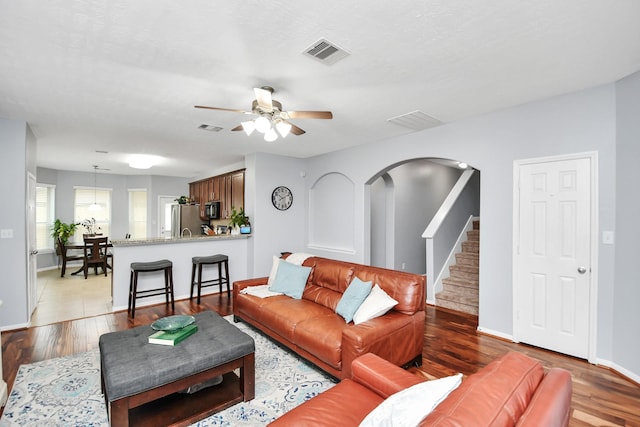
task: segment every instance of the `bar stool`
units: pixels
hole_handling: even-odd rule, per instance
[[[216,255],[208,256],[192,257],[192,265],[191,286],[190,299],[192,299],[194,287],[197,286],[197,303],[200,304],[201,294],[201,289],[204,287],[219,285],[219,292],[222,293],[222,285],[226,283],[227,295],[230,299],[230,287],[228,263],[228,255],[218,254]],[[213,264],[217,265],[218,273],[218,278],[204,281],[202,281],[202,271],[203,265],[210,265]],[[222,271],[222,266],[224,266],[225,273],[223,278]],[[195,281],[196,277],[196,266],[198,271],[197,282]]]
[[[165,259],[157,261],[149,262],[135,262],[130,264],[131,271],[130,278],[129,298],[128,303],[128,313],[131,313],[131,317],[135,318],[135,305],[136,299],[164,294],[168,305],[170,296],[172,310],[175,310],[174,299],[173,279],[172,272],[172,261]],[[160,271],[164,271],[164,275],[165,283],[165,287],[138,291],[137,286],[139,273]]]

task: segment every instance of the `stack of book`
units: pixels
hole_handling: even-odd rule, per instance
[[[158,331],[148,337],[148,342],[152,344],[158,344],[162,345],[173,346],[177,344],[195,333],[198,329],[196,324],[192,324],[180,329],[169,331]]]

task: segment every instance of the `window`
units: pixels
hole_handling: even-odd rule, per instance
[[[147,193],[146,189],[129,189],[129,233],[132,238],[141,238],[143,239],[147,237]]]
[[[54,250],[54,240],[51,236],[51,227],[53,226],[55,205],[55,186],[43,184],[36,184],[36,245],[38,251]]]
[[[106,236],[111,236],[110,230],[111,222],[110,214],[111,214],[111,189],[89,188],[75,187],[75,196],[74,217],[76,222],[80,222],[94,217],[96,225],[95,233],[100,233]],[[76,233],[84,234],[89,231],[80,225]],[[91,210],[90,207],[95,203],[100,206],[100,210]]]

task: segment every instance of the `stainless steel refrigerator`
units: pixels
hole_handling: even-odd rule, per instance
[[[171,208],[171,222],[172,238],[189,237],[190,233],[187,231],[182,232],[185,228],[189,230],[193,236],[199,236],[201,233],[201,225],[203,222],[200,217],[200,206],[198,205],[174,204]]]

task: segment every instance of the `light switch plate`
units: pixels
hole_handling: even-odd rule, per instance
[[[13,229],[3,229],[1,230],[0,231],[0,238],[6,239],[7,238],[13,238]]]
[[[602,234],[602,243],[604,244],[613,245],[614,243],[614,232],[612,231],[603,231]]]

